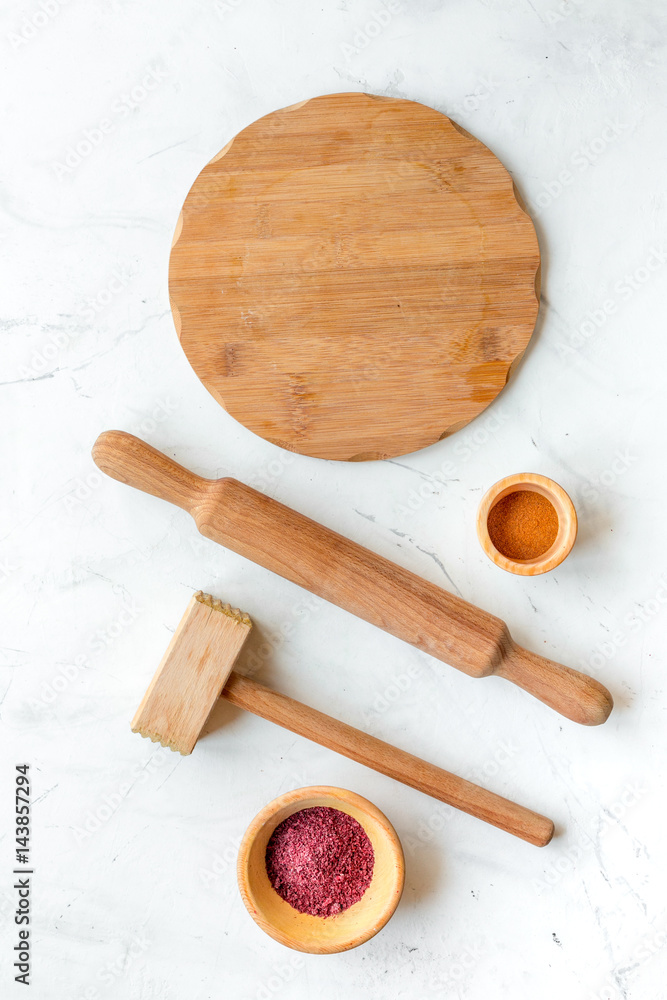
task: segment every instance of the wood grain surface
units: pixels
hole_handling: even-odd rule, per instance
[[[536,576],[553,570],[567,557],[575,542],[578,530],[577,514],[571,499],[563,488],[550,478],[534,473],[519,473],[501,479],[486,492],[478,508],[477,523],[478,538],[485,553],[499,568],[517,575]],[[553,543],[545,552],[531,559],[521,560],[511,558],[496,549],[489,533],[488,524],[489,514],[495,505],[509,494],[527,490],[537,492],[551,503],[556,512],[558,520],[558,531]]]
[[[215,701],[220,694],[232,703],[339,753],[533,843],[543,845],[552,837],[553,825],[550,820],[292,699],[231,670],[253,624],[247,615],[200,591],[190,601],[182,619],[132,721],[132,731],[183,754],[191,754]]]
[[[133,731],[184,755],[191,753],[209,714],[220,693],[253,624],[247,615],[200,592],[191,599],[133,719],[131,725]]]
[[[402,894],[405,874],[405,864],[401,843],[395,830],[385,815],[368,800],[348,790],[330,786],[311,786],[289,791],[265,806],[248,827],[239,849],[237,871],[240,894],[248,911],[259,926],[281,944],[299,951],[317,954],[331,954],[348,950],[362,944],[380,931],[393,914]],[[270,837],[277,826],[295,812],[316,807],[334,808],[347,813],[359,822],[372,842],[375,860],[371,884],[358,902],[332,919],[319,917],[297,911],[278,895],[269,881],[265,860],[266,848]]]
[[[614,704],[610,694],[597,680],[515,645],[505,622],[250,487],[231,478],[208,480],[199,478],[141,440],[122,431],[108,431],[99,436],[92,450],[98,468],[120,481],[175,503],[191,513],[201,534],[472,676],[483,677],[494,674],[507,678],[573,721],[594,726],[605,722]]]
[[[294,700],[232,670],[222,695],[233,704],[433,797],[526,841],[536,846],[546,846],[554,834],[554,824],[550,819],[484,788]]]
[[[203,169],[187,196],[175,234],[170,263],[169,286],[176,326],[189,362],[213,396],[244,426],[282,447],[315,457],[349,460],[397,456],[427,446],[468,423],[495,398],[530,339],[538,311],[540,255],[535,231],[506,169],[489,149],[436,110],[414,102],[345,92],[319,97],[265,116],[244,129]]]

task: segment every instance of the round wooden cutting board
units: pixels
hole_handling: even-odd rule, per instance
[[[327,459],[356,460],[399,456],[431,444],[468,423],[497,396],[531,337],[539,305],[539,250],[535,231],[508,173],[492,152],[445,116],[419,103],[348,93],[318,97],[271,114],[246,127],[202,170],[186,198],[171,252],[169,284],[176,327],[192,367],[215,398],[246,427],[283,448]]]

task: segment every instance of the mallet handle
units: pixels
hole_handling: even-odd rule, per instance
[[[480,677],[495,673],[507,678],[570,719],[590,726],[605,722],[614,704],[608,691],[596,680],[515,645],[503,621],[234,479],[206,480],[194,475],[137,438],[118,430],[102,433],[93,448],[94,461],[110,476],[189,510],[202,534],[470,675]]]
[[[537,846],[549,844],[555,826],[551,820],[451,773],[264,686],[232,670],[221,696],[237,706],[429,795]]]

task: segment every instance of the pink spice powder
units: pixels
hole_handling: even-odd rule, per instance
[[[361,899],[371,882],[374,865],[374,850],[362,826],[352,817],[346,813],[330,807],[310,807],[294,813],[277,826],[268,842],[265,858],[266,870],[272,886],[283,899],[299,912],[324,917],[335,915],[345,910]]]

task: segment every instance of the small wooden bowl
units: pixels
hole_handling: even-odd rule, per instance
[[[487,556],[499,567],[509,572],[519,575],[532,576],[548,572],[560,564],[571,551],[577,535],[577,515],[571,499],[562,487],[547,477],[536,474],[525,473],[508,476],[494,484],[483,497],[477,514],[477,532],[479,540]],[[532,559],[518,560],[507,557],[496,548],[490,538],[488,528],[489,513],[498,502],[512,492],[529,491],[537,492],[550,501],[556,511],[559,526],[554,542],[544,553]]]
[[[404,883],[404,856],[398,836],[387,818],[368,800],[350,791],[330,786],[312,786],[291,791],[270,802],[253,820],[246,831],[239,850],[237,870],[239,888],[244,904],[255,921],[265,932],[282,944],[295,950],[315,954],[331,954],[351,949],[366,942],[383,928],[393,914],[400,899]],[[371,883],[361,899],[342,913],[325,918],[300,913],[280,897],[270,883],[265,866],[266,847],[275,828],[290,815],[302,809],[318,806],[331,807],[349,814],[361,824],[370,840],[375,854],[374,868]]]

